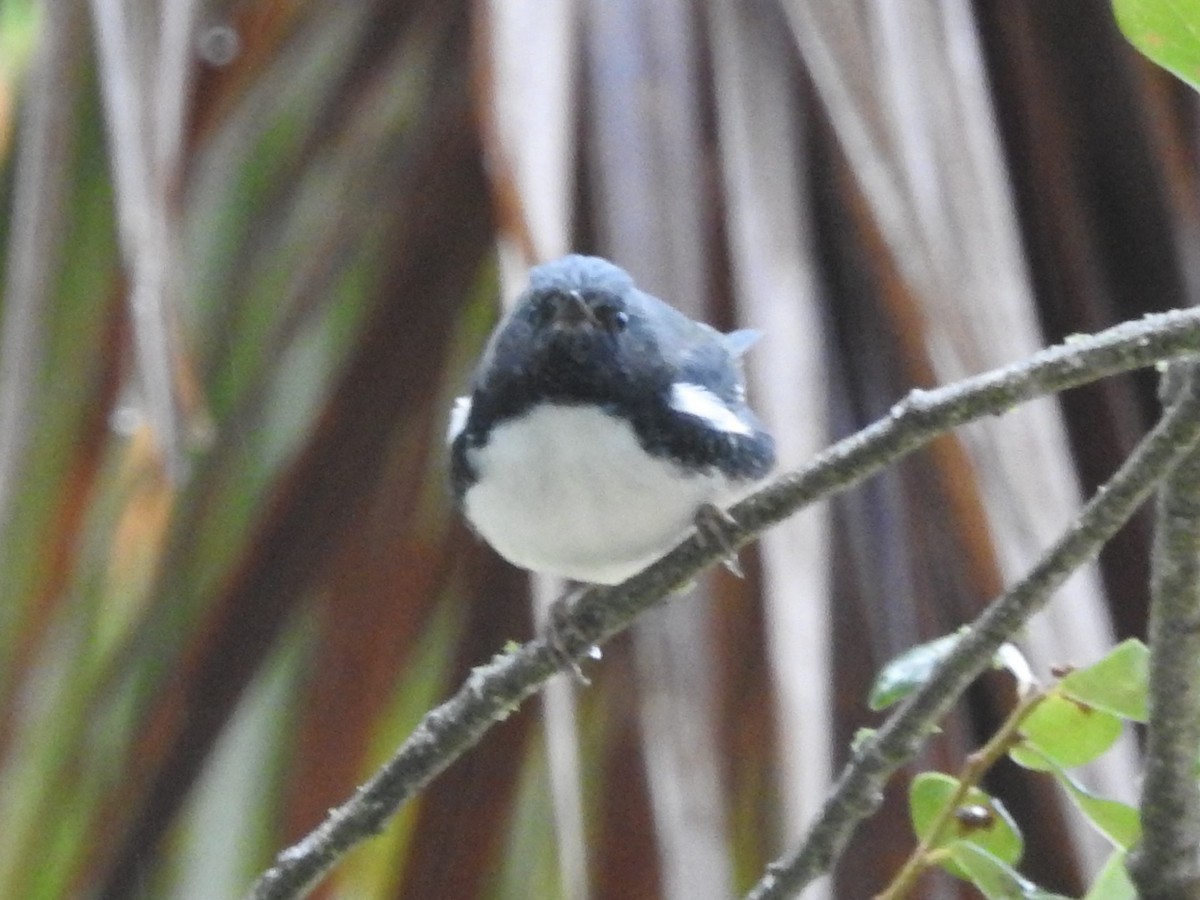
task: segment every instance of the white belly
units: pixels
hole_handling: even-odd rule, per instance
[[[591,583],[614,584],[624,580],[679,542],[691,527],[698,507],[708,502],[726,506],[745,493],[752,485],[731,481],[718,471],[690,476],[674,463],[650,457],[640,448],[631,426],[592,407],[541,405],[519,419],[496,426],[487,445],[470,453],[470,462],[480,477],[464,496],[465,514],[486,540],[507,560],[530,570]]]

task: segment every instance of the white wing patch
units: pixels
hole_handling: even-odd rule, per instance
[[[703,419],[719,431],[749,436],[753,434],[752,428],[732,411],[713,393],[700,385],[684,382],[676,382],[672,387],[670,406],[677,412]]]
[[[446,441],[447,445],[452,444],[465,427],[471,410],[472,401],[470,396],[462,396],[455,399],[450,413],[447,430]]]

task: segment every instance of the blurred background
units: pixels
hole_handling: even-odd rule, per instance
[[[937,385],[1006,363],[1070,335],[1194,300],[1197,282],[1196,102],[1127,46],[1101,0],[474,0],[0,0],[0,897],[230,898],[367,776],[471,667],[533,632],[531,598],[555,595],[497,559],[449,510],[443,440],[448,408],[494,321],[532,263],[576,249],[612,257],[653,293],[722,328],[755,327],[766,335],[750,355],[751,401],[776,432],[785,469],[882,415],[911,387]],[[718,572],[607,649],[586,690],[567,682],[510,718],[338,869],[316,896],[356,898],[726,898],[747,890],[771,858],[797,843],[858,727],[879,722],[863,702],[874,671],[902,649],[954,629],[1026,570],[1157,414],[1150,373],[1074,391],[940,440],[899,467],[773,531],[744,561],[745,581]],[[1037,670],[1097,659],[1114,639],[1143,631],[1148,523],[1140,518],[1068,585],[1022,641]],[[1081,893],[1104,855],[1045,778],[1001,766],[988,781],[1027,831],[1026,874],[1063,893]],[[886,884],[912,846],[901,777],[817,897],[865,898]],[[998,675],[980,682],[918,762],[953,772],[1005,714],[1012,687]],[[1133,737],[1080,777],[1101,794],[1130,799],[1137,786]],[[935,875],[920,896],[965,899],[971,891]]]

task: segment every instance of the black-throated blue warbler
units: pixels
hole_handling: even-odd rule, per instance
[[[774,465],[774,441],[747,406],[740,357],[758,336],[752,331],[719,332],[638,289],[626,271],[599,257],[572,255],[532,269],[528,288],[491,336],[475,373],[471,395],[456,400],[449,427],[452,483],[456,501],[473,528],[507,560],[526,569],[588,583],[616,584],[644,567],[682,540],[702,510],[720,509],[745,496]]]

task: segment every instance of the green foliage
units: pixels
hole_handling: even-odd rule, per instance
[[[935,669],[957,645],[963,634],[959,631],[913,647],[888,662],[875,677],[867,702],[872,710],[879,711],[902,700],[931,678]],[[1014,645],[1005,643],[996,653],[992,664],[995,669],[1009,671],[1020,685],[1024,685],[1031,680],[1028,663]]]
[[[1015,821],[1001,802],[977,787],[964,788],[960,780],[936,771],[918,774],[910,788],[910,810],[914,831],[919,839],[933,849],[960,843],[969,843],[1006,863],[1014,864],[1020,860],[1024,849],[1023,840]],[[952,857],[941,863],[951,872],[962,877],[967,877]],[[948,803],[954,803],[954,810],[947,818],[944,814]]]
[[[1136,895],[1136,890],[1129,877],[1125,864],[1126,854],[1118,851],[1111,856],[1093,883],[1084,900],[1132,900]]]
[[[960,636],[955,633],[916,646],[906,651],[885,665],[876,677],[869,695],[868,702],[872,710],[881,710],[903,699],[928,680],[933,671],[958,642]]]
[[[1053,691],[1045,697],[1021,724],[1021,742],[1012,748],[1010,755],[1019,765],[1034,769],[1045,768],[1047,758],[1065,769],[1080,766],[1098,757],[1108,750],[1120,735],[1122,728],[1121,720],[1113,715],[1082,704]],[[1035,748],[1038,753],[1029,753],[1026,748]]]
[[[1069,900],[1061,895],[1046,891],[1022,876],[1002,860],[973,842],[959,841],[949,848],[950,857],[957,866],[966,873],[966,877],[990,900]]]
[[[1118,24],[1125,35],[1143,55],[1169,71],[1194,88],[1200,89],[1200,25],[1200,0],[1113,0],[1113,8]]]
[[[1020,828],[1000,801],[977,786],[990,764],[1004,752],[1021,767],[1051,775],[1094,828],[1117,849],[1088,894],[1089,900],[1125,900],[1134,896],[1123,866],[1124,853],[1138,842],[1141,831],[1138,810],[1124,803],[1095,795],[1066,771],[1096,759],[1112,746],[1127,721],[1144,721],[1147,698],[1147,649],[1141,642],[1131,640],[1120,644],[1093,665],[1071,671],[1051,687],[1033,687],[1016,707],[985,749],[974,755],[964,768],[962,779],[936,772],[920,773],[910,787],[910,815],[919,845],[905,871],[897,876],[898,891],[884,896],[904,896],[913,871],[934,864],[971,883],[989,898],[1056,898],[1016,872],[1024,848]],[[952,634],[907,652],[884,668],[895,693],[913,691],[933,671],[927,660],[942,656],[957,636]],[[1013,648],[1006,654],[1014,671],[1028,670]]]
[[[1147,694],[1149,659],[1149,649],[1138,639],[1128,639],[1097,663],[1084,669],[1070,672],[1061,679],[1060,688],[1063,694],[1098,710],[1103,710],[1125,719],[1141,722],[1147,721]]]
[[[1127,850],[1136,844],[1141,835],[1140,817],[1136,808],[1115,800],[1099,797],[1087,790],[1062,769],[1054,768],[1053,773],[1080,810],[1103,836],[1121,850]]]

